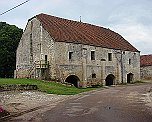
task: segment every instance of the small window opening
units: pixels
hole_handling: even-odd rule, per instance
[[[73,52],[69,52],[69,60],[73,60],[72,59]]]
[[[45,67],[47,67],[48,62],[48,58],[46,54],[45,56]]]
[[[129,65],[131,65],[131,59],[129,59]]]
[[[30,35],[30,45],[32,42],[32,32]]]
[[[91,60],[95,60],[95,51],[91,51]]]
[[[96,74],[94,74],[96,73],[92,74],[92,78],[96,78]]]
[[[45,62],[47,62],[48,58],[47,60],[47,55],[45,55]]]
[[[33,22],[31,20],[31,32],[33,28]]]
[[[112,61],[112,53],[108,53],[108,61]]]

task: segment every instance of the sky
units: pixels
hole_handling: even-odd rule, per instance
[[[140,51],[142,55],[148,54],[152,54],[152,0],[30,0],[30,1],[23,5],[7,13],[0,16],[0,21],[5,22],[9,23],[7,24],[15,25],[20,28],[25,29],[28,19],[38,14],[43,13],[60,17],[68,19],[73,20],[79,21],[81,15],[81,18],[82,22],[88,23],[108,28],[120,34],[135,47]],[[25,0],[1,0],[0,3],[0,14],[12,8],[21,3],[27,1]]]

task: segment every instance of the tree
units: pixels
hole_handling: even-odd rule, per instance
[[[14,25],[10,25],[5,22],[0,22],[0,77],[5,78],[9,78],[13,77],[16,64],[16,52],[18,44],[22,35],[23,31],[24,30],[20,29]]]

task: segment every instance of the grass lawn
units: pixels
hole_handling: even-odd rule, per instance
[[[77,94],[79,93],[88,91],[96,89],[97,88],[79,88],[67,86],[63,85],[59,83],[44,81],[32,79],[11,79],[5,78],[7,79],[1,78],[0,79],[0,85],[11,84],[26,84],[37,85],[39,91],[45,92],[51,94],[66,95],[72,95]]]

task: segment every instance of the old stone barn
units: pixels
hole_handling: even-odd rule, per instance
[[[27,78],[46,79],[55,80],[59,82],[66,82],[74,84],[74,86],[79,87],[83,87],[100,84],[109,85],[124,83],[129,83],[140,79],[140,52],[119,34],[109,29],[90,24],[77,21],[74,21],[61,18],[44,14],[39,14],[28,20],[26,27],[21,39],[17,50],[15,78]]]
[[[148,55],[141,55],[140,59],[140,63],[141,69],[140,67],[141,71],[141,79],[146,80],[152,80],[152,54]]]

